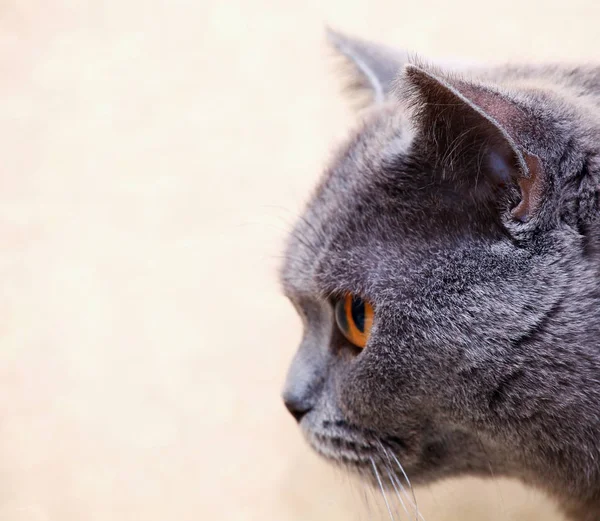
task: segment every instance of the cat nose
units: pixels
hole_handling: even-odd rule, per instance
[[[287,409],[290,413],[296,420],[299,423],[302,419],[302,418],[313,408],[301,399],[297,397],[288,395],[284,395],[283,400],[285,405]]]
[[[300,347],[294,358],[288,372],[282,395],[283,401],[287,409],[298,422],[316,405],[323,385],[325,361],[319,357],[318,345],[304,342]]]

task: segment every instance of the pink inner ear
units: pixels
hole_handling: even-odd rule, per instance
[[[479,89],[469,85],[461,84],[460,91],[497,123],[496,124],[506,132],[516,152],[521,155],[524,162],[521,166],[527,168],[519,172],[517,180],[521,193],[521,201],[511,212],[513,217],[524,222],[528,220],[529,216],[541,206],[543,186],[543,175],[541,162],[538,156],[527,151],[513,141],[518,130],[518,126],[525,116],[519,107],[503,97],[498,93],[485,89]],[[505,179],[507,174],[510,178],[510,164],[499,154],[495,154],[490,159],[492,169],[499,179]]]
[[[506,99],[500,94],[484,87],[476,87],[461,81],[457,86],[457,90],[492,119],[510,135],[514,138],[519,123],[525,116],[517,105]]]
[[[526,221],[531,213],[540,207],[542,199],[542,167],[539,157],[526,151],[522,150],[522,153],[528,168],[529,173],[529,177],[520,176],[518,180],[522,198],[520,203],[513,209],[511,213],[513,217],[522,221]]]

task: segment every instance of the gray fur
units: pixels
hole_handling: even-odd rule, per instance
[[[345,61],[349,69],[349,78],[348,87],[353,90],[365,91],[369,96],[371,103],[377,104],[384,103],[393,87],[393,82],[400,68],[408,59],[407,54],[385,46],[349,37],[332,29],[327,29],[326,33],[328,42]]]
[[[371,108],[360,127],[340,150],[319,185],[290,238],[281,277],[283,288],[304,319],[305,335],[289,372],[283,399],[306,412],[299,424],[313,448],[328,458],[371,474],[370,458],[385,466],[385,458],[378,446],[394,452],[415,484],[464,474],[514,476],[555,496],[573,520],[600,520],[600,227],[598,220],[598,188],[600,184],[600,66],[483,66],[461,74],[420,63],[406,67],[393,61],[368,66],[370,71],[386,71],[376,85],[386,85],[387,97]],[[374,304],[376,320],[365,350],[354,349],[336,329],[331,303],[348,292],[363,296]],[[515,219],[514,208],[531,194],[523,219]],[[360,62],[361,44],[355,42],[346,57]],[[527,186],[533,175],[540,176],[535,195]],[[378,57],[369,43],[362,62]],[[390,82],[389,69],[398,68],[398,80]]]

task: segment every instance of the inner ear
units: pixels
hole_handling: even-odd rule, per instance
[[[482,179],[492,187],[516,186],[520,191],[520,202],[512,211],[512,217],[522,221],[528,220],[541,204],[543,176],[539,159],[519,144],[519,127],[525,124],[526,115],[508,96],[488,86],[477,84],[455,77],[451,77],[414,65],[408,65],[400,79],[397,93],[411,108],[414,122],[427,140],[435,162],[445,176],[449,172],[456,177],[451,181],[474,191]]]
[[[519,177],[518,182],[522,197],[520,203],[511,212],[514,218],[523,221],[528,220],[530,213],[540,207],[542,203],[543,193],[543,186],[542,167],[539,157],[529,153],[525,152],[524,158],[528,168],[529,177]]]

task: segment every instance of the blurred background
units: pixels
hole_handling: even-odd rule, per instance
[[[0,521],[215,520],[353,521],[366,518],[360,490],[311,454],[278,397],[285,373],[300,336],[300,323],[276,284],[282,242],[337,143],[345,136],[356,117],[341,94],[333,60],[324,43],[324,26],[411,49],[430,57],[455,56],[487,60],[589,60],[598,55],[600,3],[590,0],[485,3],[473,1],[408,2],[373,0],[3,0],[0,9]],[[416,491],[425,520],[559,520],[552,505],[539,494],[513,483],[460,480]],[[387,519],[382,509],[372,500],[370,520]]]

